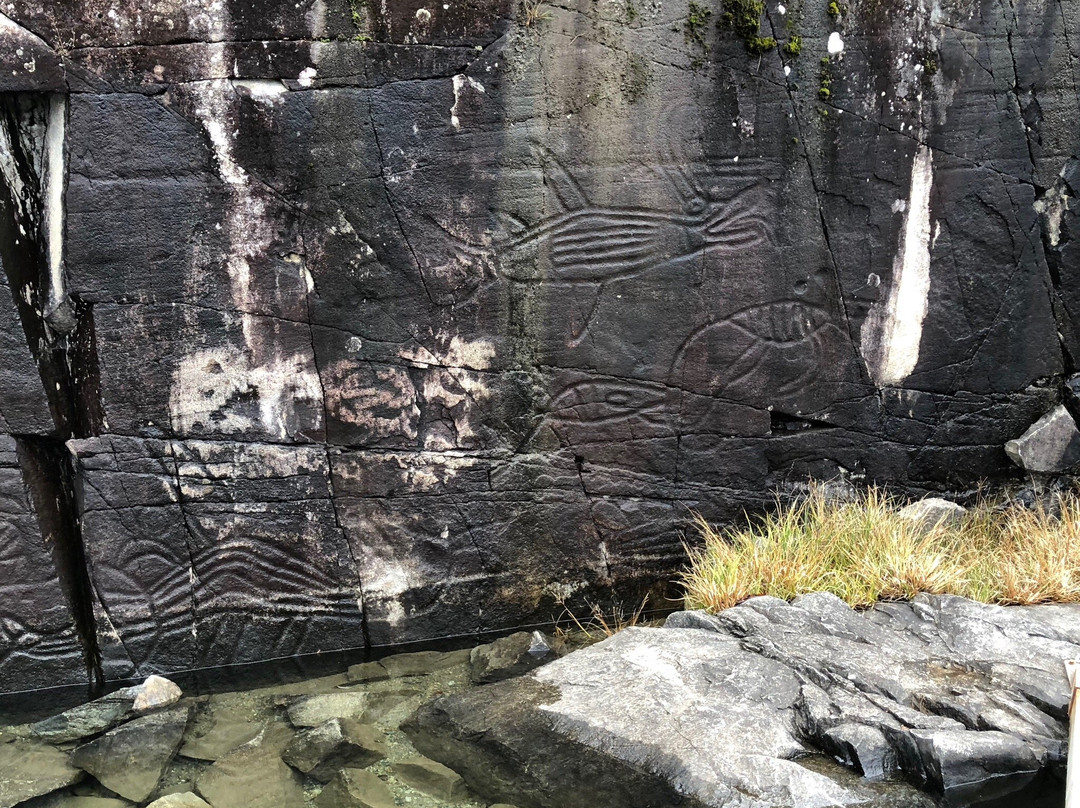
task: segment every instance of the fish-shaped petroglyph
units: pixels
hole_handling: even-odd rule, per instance
[[[639,417],[651,423],[660,423],[664,417],[664,412],[671,399],[671,390],[662,385],[640,381],[606,380],[585,380],[569,385],[557,394],[550,405],[550,418],[557,423],[570,423],[586,425],[596,425],[610,423],[635,417]]]
[[[507,230],[493,239],[491,245],[500,273],[511,280],[524,282],[546,280],[583,283],[599,283],[628,278],[667,262],[716,250],[735,253],[764,244],[769,239],[769,227],[759,212],[758,195],[753,187],[721,202],[713,201],[676,162],[659,168],[683,200],[682,211],[662,211],[639,207],[608,207],[593,205],[572,175],[550,154],[546,173],[562,210],[531,225],[500,213]]]
[[[830,333],[838,331],[839,327],[824,307],[801,300],[782,300],[743,308],[722,319],[702,326],[691,335],[676,354],[670,382],[681,386],[690,385],[705,394],[720,397],[743,392],[757,374],[766,373],[780,377],[769,388],[771,394],[779,397],[793,394],[813,384],[822,368],[826,339]]]

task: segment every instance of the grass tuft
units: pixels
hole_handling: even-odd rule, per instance
[[[564,624],[555,628],[555,636],[565,641],[570,639],[569,626],[573,626],[579,634],[589,642],[594,642],[610,637],[624,629],[644,624],[643,615],[649,599],[646,595],[635,609],[620,603],[613,604],[606,609],[597,603],[586,601],[590,614],[583,619],[574,614],[563,602],[564,615],[558,622]]]
[[[682,578],[686,608],[720,611],[755,595],[771,595],[786,599],[814,591],[829,591],[855,607],[867,607],[879,601],[910,599],[920,592],[960,595],[980,601],[1005,605],[1080,601],[1080,494],[1059,495],[1053,512],[1043,505],[1029,510],[1016,505],[995,506],[987,502],[971,508],[960,523],[924,526],[898,515],[895,502],[879,489],[870,489],[853,502],[830,501],[818,486],[805,499],[790,505],[777,504],[776,512],[750,521],[742,528],[716,529],[698,515],[695,522],[704,540],[700,548],[689,550],[692,565]]]

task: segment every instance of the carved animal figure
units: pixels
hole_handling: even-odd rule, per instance
[[[773,379],[768,390],[773,397],[790,396],[812,385],[822,368],[826,338],[830,332],[839,330],[824,307],[799,300],[782,300],[774,302],[746,307],[720,320],[704,325],[691,335],[676,355],[671,377],[671,383],[718,397],[743,399],[752,389],[751,381],[760,373],[768,373]]]
[[[711,250],[742,251],[764,243],[769,237],[767,222],[757,213],[754,188],[722,202],[712,202],[682,168],[669,166],[661,169],[683,200],[683,212],[670,212],[634,207],[605,207],[592,204],[574,178],[554,157],[550,157],[549,181],[563,210],[530,226],[506,214],[499,214],[507,230],[491,242],[500,273],[513,280],[526,282],[544,280],[592,283],[625,279],[662,264]]]

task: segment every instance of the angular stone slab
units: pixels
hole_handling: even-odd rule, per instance
[[[1012,462],[1028,471],[1042,473],[1059,473],[1067,471],[1080,462],[1080,432],[1072,416],[1062,404],[1035,422],[1018,438],[1008,441],[1004,446]]]
[[[323,783],[331,781],[338,771],[345,768],[364,768],[384,758],[387,753],[386,736],[374,728],[349,719],[333,719],[315,727],[298,733],[282,755],[283,760],[298,771]]]
[[[180,688],[172,682],[160,676],[152,675],[139,685],[123,688],[86,704],[70,709],[32,725],[31,730],[35,736],[58,744],[89,737],[101,733],[130,719],[176,703],[182,695]]]
[[[34,498],[28,490],[26,474],[21,464],[15,438],[0,433],[0,543],[3,575],[0,581],[0,621],[7,627],[0,648],[0,692],[28,690],[59,685],[85,685],[89,679],[82,648],[49,544],[43,535],[43,525],[35,508]]]
[[[99,635],[108,669],[115,675],[157,667],[176,669],[248,661],[363,645],[357,580],[349,548],[337,524],[330,493],[325,452],[307,447],[103,438],[72,442],[84,488],[83,534],[92,578],[102,595],[98,617]],[[136,522],[128,518],[133,509],[142,515]]]
[[[135,719],[76,749],[72,754],[72,763],[93,775],[103,785],[133,802],[143,802],[153,793],[180,745],[190,714],[190,707],[186,706]]]
[[[215,761],[255,738],[275,719],[273,702],[269,699],[262,699],[252,702],[245,699],[235,701],[225,696],[211,696],[206,703],[198,706],[186,733],[179,753],[186,757],[200,760]]]
[[[361,769],[350,768],[341,770],[330,784],[324,788],[315,801],[316,808],[393,808],[396,804],[388,787],[379,777],[372,772]]]
[[[421,756],[414,756],[395,761],[392,766],[393,773],[406,784],[418,790],[442,800],[451,802],[461,800],[466,792],[465,782],[460,775],[442,764]]]
[[[280,808],[284,806],[305,804],[301,776],[281,760],[281,753],[291,740],[292,734],[279,727],[269,727],[258,736],[215,762],[211,767],[200,774],[196,782],[196,791],[215,808]]]
[[[85,776],[84,772],[70,762],[68,754],[48,745],[17,740],[11,743],[0,744],[0,808],[9,808],[77,782]]]

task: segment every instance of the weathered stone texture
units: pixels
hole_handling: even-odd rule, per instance
[[[15,440],[0,433],[0,594],[0,680],[5,691],[30,690],[41,687],[86,683],[87,671],[69,602],[59,582],[50,546],[44,537],[50,536],[49,525],[40,523],[31,492],[27,486]]]
[[[0,430],[46,436],[75,455],[78,520],[90,578],[76,602],[93,617],[107,677],[501,629],[559,615],[563,600],[643,588],[670,575],[682,558],[686,509],[730,520],[809,476],[886,482],[912,494],[970,488],[976,480],[1017,477],[1002,447],[1055,406],[1080,353],[1076,273],[1077,49],[1080,9],[1070,2],[851,0],[839,20],[818,0],[767,8],[761,33],[802,47],[750,56],[715,2],[707,26],[692,27],[686,3],[582,2],[533,8],[500,0],[441,3],[224,2],[201,7],[165,0],[146,10],[94,0],[57,4],[17,1],[3,10],[0,68],[5,131],[38,145],[62,134],[62,176],[28,158],[6,181],[3,225],[6,285],[0,304]],[[15,110],[62,111],[34,130]],[[844,52],[828,56],[829,34],[840,33]],[[48,210],[62,213],[62,229],[48,228]]]
[[[437,699],[422,706],[403,727],[419,750],[460,772],[476,794],[536,808],[597,805],[655,806],[816,805],[917,806],[1033,803],[1031,793],[1020,793],[1042,768],[1061,776],[1064,760],[1069,689],[1060,661],[1077,653],[1077,606],[1002,609],[954,597],[920,595],[912,603],[884,604],[859,614],[830,593],[813,593],[790,602],[761,596],[715,615],[683,611],[670,616],[664,628],[631,628],[524,676]]]

